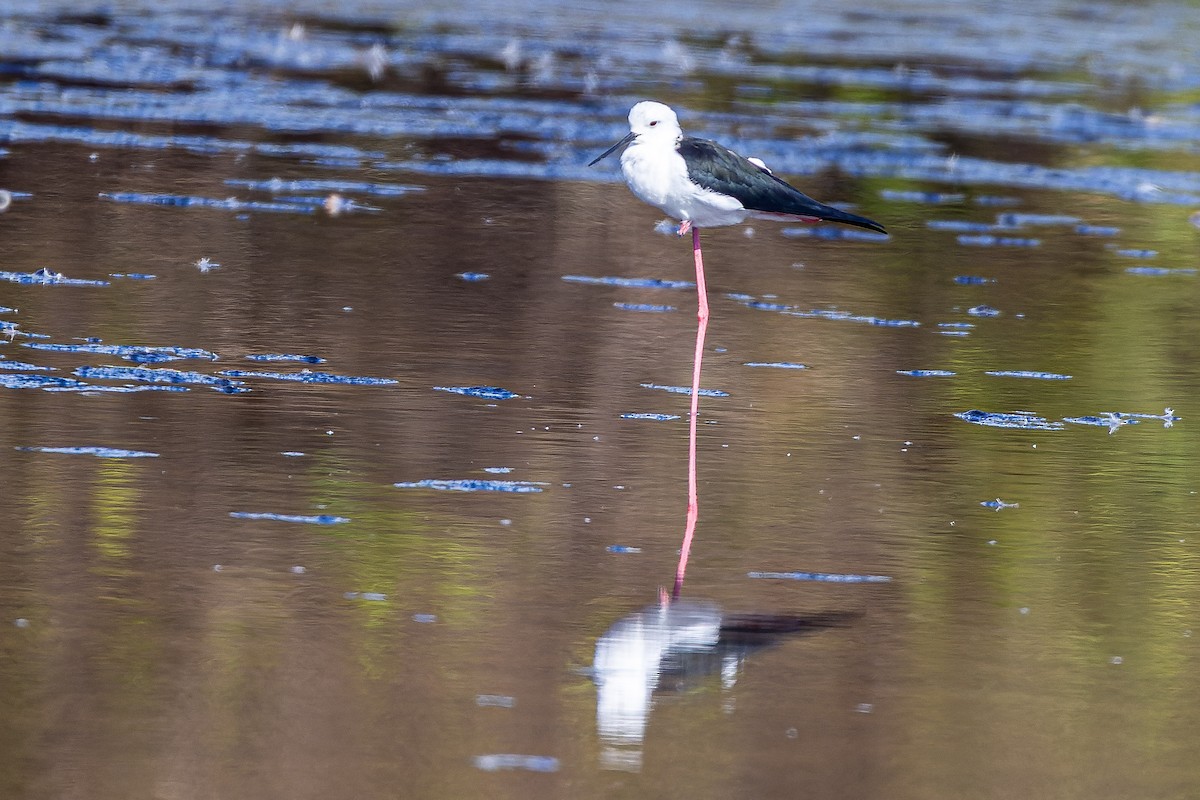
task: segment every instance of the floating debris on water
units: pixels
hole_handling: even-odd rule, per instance
[[[280,454],[286,457],[302,457],[306,455],[303,451],[281,451]]]
[[[660,288],[681,289],[694,288],[695,284],[691,282],[667,280],[652,278],[592,277],[588,276],[568,275],[562,277],[564,281],[583,284],[602,285],[636,288]]]
[[[798,370],[803,370],[808,369],[806,365],[801,363],[785,362],[746,362],[743,366],[752,367],[759,367]]]
[[[769,572],[751,571],[746,576],[753,579],[768,579],[841,583],[880,583],[892,581],[891,576],[823,573],[815,572]]]
[[[1030,412],[987,412],[979,410],[968,411],[955,413],[954,416],[971,423],[991,427],[1049,431],[1058,431],[1064,429],[1064,423],[1057,421],[1051,421]]]
[[[29,273],[24,273],[0,270],[0,280],[21,284],[32,285],[53,285],[106,287],[111,284],[107,281],[68,278],[61,273],[56,273],[44,267]]]
[[[489,772],[517,769],[544,773],[557,772],[559,768],[559,759],[552,757],[546,756],[511,754],[488,754],[474,757],[474,764],[478,769]]]
[[[616,302],[612,305],[618,309],[641,312],[652,312],[659,313],[672,312],[678,310],[673,306],[663,305],[641,304]]]
[[[998,498],[993,500],[983,501],[979,502],[981,506],[999,511],[1006,508],[1019,508],[1019,503],[1008,503]]]
[[[692,388],[689,386],[673,386],[661,385],[650,383],[643,383],[639,385],[644,388],[682,394],[691,394]],[[715,397],[728,397],[728,393],[720,390],[700,388],[697,394],[700,396]]]
[[[985,374],[990,376],[1023,378],[1043,380],[1071,380],[1073,376],[1055,373],[1034,371],[1008,370],[997,370],[995,371],[985,371]]]
[[[1002,312],[992,307],[985,305],[978,305],[967,309],[967,314],[978,317],[995,317],[1001,315]]]
[[[444,491],[475,492],[536,493],[544,491],[542,487],[550,485],[542,482],[465,479],[425,479],[414,482],[399,482],[392,485],[397,488],[420,488]]]
[[[624,419],[635,419],[644,420],[665,421],[680,419],[679,415],[666,414],[660,413],[624,413],[619,416]]]
[[[201,257],[193,264],[201,273],[206,274],[209,272],[219,268],[220,264],[207,257]]]
[[[229,516],[233,518],[253,520],[267,520],[320,525],[334,525],[347,523],[352,520],[345,517],[329,515],[292,515],[267,512],[230,512]]]
[[[258,378],[314,384],[365,385],[393,385],[398,383],[396,379],[356,376],[345,376],[322,372],[318,372],[305,369],[295,373],[284,373],[260,371],[238,370],[223,370],[220,375],[232,378]]]
[[[493,474],[504,474],[511,473],[514,469],[510,467],[485,467],[482,471]]]
[[[249,354],[244,357],[248,360],[262,362],[296,362],[314,364],[325,363],[326,359],[317,356],[296,354]]]
[[[161,456],[157,453],[144,451],[137,451],[106,447],[90,446],[48,447],[28,446],[14,448],[19,451],[79,455],[90,455],[102,458],[156,458]]]
[[[957,373],[953,371],[936,369],[916,369],[912,370],[896,370],[897,374],[905,375],[915,377],[951,377],[956,375]]]
[[[449,387],[436,386],[433,390],[447,392],[489,400],[506,400],[521,397],[521,395],[502,388],[489,386]]]

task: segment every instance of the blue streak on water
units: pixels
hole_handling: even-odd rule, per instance
[[[100,197],[114,202],[179,207],[192,207],[211,208],[239,212],[254,211],[309,214],[315,213],[315,206],[308,204],[273,202],[246,201],[235,198],[210,198],[197,196],[134,192],[117,192],[115,193],[100,193]]]
[[[421,488],[445,491],[472,492],[535,493],[542,492],[542,487],[549,484],[536,482],[468,479],[425,479],[414,482],[399,482],[392,485],[397,488]]]
[[[385,593],[373,592],[356,592],[352,591],[343,593],[343,598],[348,600],[359,599],[371,602],[387,602],[387,596]]]
[[[56,371],[58,368],[42,366],[25,362],[16,361],[0,358],[0,369],[16,371]]]
[[[802,363],[786,362],[746,362],[742,366],[753,367],[760,367],[795,370],[804,370],[808,367]]]
[[[47,351],[114,355],[138,363],[154,363],[173,360],[193,359],[214,361],[218,359],[217,354],[200,348],[191,348],[171,346],[149,346],[111,345],[91,343],[77,344],[65,344],[26,342],[21,345],[33,349]]]
[[[1051,421],[1030,412],[986,412],[978,410],[967,411],[955,413],[954,416],[971,423],[991,427],[1046,431],[1058,431],[1064,428],[1063,422]]]
[[[1021,204],[1020,198],[1002,196],[986,195],[980,195],[973,198],[973,203],[980,206],[1000,207],[1011,206],[1017,206]]]
[[[223,370],[220,374],[227,377],[234,378],[252,377],[302,383],[315,384],[364,385],[378,386],[383,385],[393,385],[398,383],[396,379],[355,376],[343,376],[329,373],[312,371],[306,369],[296,373],[284,373],[261,371],[235,370]]]
[[[747,577],[754,579],[774,579],[800,581],[808,581],[838,583],[883,583],[892,581],[891,576],[875,575],[842,574],[811,572],[774,572],[752,571],[747,573]]]
[[[694,288],[695,283],[684,281],[676,281],[648,278],[594,277],[590,276],[566,275],[562,279],[568,282],[598,285],[604,285],[637,288],[669,288],[673,289]]]
[[[486,467],[482,471],[492,474],[504,474],[511,473],[514,469],[510,467]]]
[[[1198,271],[1194,268],[1167,268],[1145,267],[1130,267],[1125,269],[1125,273],[1134,275],[1145,276],[1196,275]]]
[[[1032,238],[1008,237],[999,237],[991,235],[959,235],[956,240],[963,245],[985,247],[1037,247],[1041,246],[1041,240]]]
[[[56,285],[79,286],[91,286],[102,287],[111,285],[108,281],[69,278],[60,273],[56,273],[44,267],[29,273],[24,273],[8,271],[0,271],[0,280],[27,285]]]
[[[69,378],[36,374],[28,374],[23,373],[0,373],[0,388],[29,389],[41,389],[87,387],[88,384]]]
[[[996,510],[997,511],[1007,508],[1018,508],[1020,503],[1008,503],[999,498],[993,500],[983,501],[980,502],[980,506]]]
[[[75,375],[82,378],[104,380],[128,380],[145,383],[189,384],[209,386],[215,390],[226,393],[238,393],[250,391],[241,381],[189,371],[183,371],[167,368],[154,369],[150,368],[110,366],[82,366],[73,371]]]
[[[963,285],[980,285],[992,283],[995,283],[995,279],[980,276],[960,275],[953,279],[955,283]]]
[[[815,309],[807,312],[795,311],[784,311],[787,315],[809,318],[820,318],[841,321],[848,321],[886,327],[918,327],[922,324],[918,321],[881,318],[867,315],[857,315],[842,311]]]
[[[659,313],[672,312],[677,310],[675,306],[662,305],[642,304],[616,302],[612,305],[619,309],[640,312],[646,312]]]
[[[1119,256],[1128,258],[1147,259],[1157,258],[1158,251],[1146,249],[1115,249],[1114,253]]]
[[[159,457],[158,453],[94,446],[44,447],[29,446],[14,448],[20,451],[80,455],[91,455],[102,458],[154,458]]]
[[[1034,371],[1008,370],[998,370],[996,371],[985,371],[985,374],[990,376],[1023,378],[1043,380],[1071,380],[1073,376],[1048,372]]]
[[[998,225],[1013,227],[1021,227],[1034,225],[1055,226],[1053,225],[1076,226],[1083,222],[1080,218],[1068,215],[1028,213],[1006,212],[997,215],[996,221]]]
[[[618,545],[614,544],[606,547],[607,552],[618,554],[634,554],[641,553],[642,549],[638,547],[623,545]]]
[[[967,330],[972,329],[975,327],[974,323],[964,322],[944,322],[938,323],[938,327],[944,329],[950,329]]]
[[[499,387],[483,386],[455,387],[440,387],[433,387],[434,390],[448,392],[482,399],[495,400],[506,400],[521,397],[521,395]]]
[[[510,754],[486,754],[474,757],[473,761],[476,768],[488,772],[517,769],[543,773],[558,772],[560,765],[559,759],[549,756]]]
[[[884,189],[879,192],[881,198],[893,201],[927,204],[943,204],[960,203],[965,200],[965,195],[960,193],[950,193],[892,190]]]
[[[278,177],[265,180],[238,179],[232,178],[224,180],[225,184],[277,194],[284,192],[353,192],[381,196],[400,196],[412,193],[425,191],[425,187],[415,185],[388,183],[380,183],[335,179],[283,179]]]
[[[1105,226],[1098,226],[1083,224],[1075,226],[1075,232],[1082,235],[1106,237],[1110,237],[1118,235],[1121,231],[1119,227]]]
[[[244,357],[248,360],[262,362],[297,362],[313,364],[325,363],[326,359],[317,356],[296,354],[249,354]]]
[[[1004,224],[990,223],[962,220],[926,220],[926,227],[932,230],[968,233],[988,233],[1017,230],[1015,226]]]
[[[145,273],[110,273],[108,277],[117,278],[122,278],[132,280],[141,280],[141,281],[158,279],[156,275]]]
[[[187,392],[191,390],[187,386],[167,385],[132,385],[114,386],[77,383],[76,385],[56,386],[47,386],[42,389],[48,392],[69,392],[85,394],[104,393],[130,393],[153,392]]]
[[[1002,313],[999,310],[986,305],[979,305],[967,309],[967,313],[972,316],[981,317],[994,317],[998,316]]]
[[[657,413],[624,413],[619,416],[624,419],[650,420],[657,421],[667,421],[681,418],[677,415]]]
[[[915,377],[952,377],[958,373],[952,371],[936,369],[915,369],[913,370],[896,370],[897,374],[905,375]]]
[[[477,272],[462,272],[455,276],[467,282],[481,282],[490,279],[490,274]]]
[[[842,240],[876,242],[889,241],[889,234],[851,228],[815,225],[811,227],[800,227],[784,228],[779,232],[784,236],[790,238],[813,238],[825,240]]]
[[[297,515],[279,514],[271,512],[230,512],[229,516],[233,518],[253,520],[268,520],[321,525],[331,525],[342,524],[350,522],[349,518],[331,515]]]
[[[664,391],[681,394],[691,394],[691,386],[673,386],[661,385],[650,383],[643,383],[639,385],[644,388]],[[698,392],[698,396],[717,397],[728,397],[729,393],[719,390],[701,388]]]

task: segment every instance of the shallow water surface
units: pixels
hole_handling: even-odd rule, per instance
[[[545,7],[536,4],[254,3],[216,9],[179,2],[83,6],[18,0],[0,15],[0,279],[0,798],[589,797],[1192,797],[1199,782],[1199,506],[1196,429],[1200,175],[1200,14],[1185,2],[1137,6],[1053,2],[1030,11],[976,2],[747,10],[727,3]],[[681,598],[668,604],[685,512],[688,411],[696,301],[690,249],[621,186],[615,160],[584,166],[624,133],[628,106],[649,96],[675,105],[686,131],[735,145],[816,196],[881,221],[890,236],[761,222],[703,233],[711,309],[698,419],[700,520]]]

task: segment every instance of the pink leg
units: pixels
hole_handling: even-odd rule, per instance
[[[698,500],[696,470],[696,456],[698,403],[702,356],[709,312],[700,242],[699,229],[685,220],[680,229],[690,228],[692,235],[698,297],[698,325],[694,357],[689,438],[688,491],[689,495],[685,531],[673,589],[672,598],[678,598],[682,588],[691,545],[698,516]]]

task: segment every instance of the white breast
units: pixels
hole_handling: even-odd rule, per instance
[[[689,179],[685,162],[673,146],[668,149],[635,140],[621,155],[622,172],[632,193],[643,201],[658,208],[677,220],[689,220],[699,228],[737,224],[746,218],[747,212],[737,199],[703,189]]]

